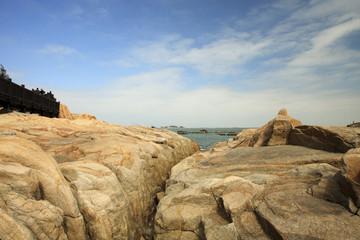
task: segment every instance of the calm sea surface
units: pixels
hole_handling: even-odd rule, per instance
[[[219,133],[223,134],[227,134],[233,132],[233,133],[237,133],[241,132],[241,131],[246,128],[171,128],[167,129],[176,132],[180,131],[185,132],[187,132],[187,134],[181,134],[181,135],[197,142],[201,150],[202,149],[208,149],[212,147],[214,143],[219,142],[226,142],[228,139],[236,137],[235,136],[223,135],[219,135]],[[209,133],[195,133],[200,131],[202,131],[200,130],[205,130]]]

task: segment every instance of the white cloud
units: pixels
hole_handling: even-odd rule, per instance
[[[227,27],[210,37],[199,36],[198,39],[183,38],[179,35],[170,35],[151,42],[137,42],[125,56],[111,62],[122,67],[141,67],[152,70],[117,79],[112,85],[93,91],[82,92],[80,96],[71,92],[59,91],[59,97],[65,104],[71,103],[70,109],[75,112],[90,112],[104,120],[125,125],[141,124],[149,126],[172,125],[199,126],[261,126],[274,116],[280,108],[286,107],[291,115],[301,120],[306,124],[333,125],[344,125],[360,118],[360,111],[356,103],[360,102],[360,96],[356,90],[359,86],[359,52],[345,47],[341,41],[355,31],[360,29],[360,21],[356,9],[360,10],[359,1],[348,0],[344,3],[337,1],[312,1],[308,4],[301,1],[292,1],[293,5],[284,0],[270,7],[269,11],[260,16],[261,19],[271,19],[277,11],[290,10],[289,14],[280,22],[265,31],[254,32]],[[199,71],[204,79],[193,79],[199,84],[190,88],[184,82],[185,76],[194,70]],[[218,80],[213,86],[205,80],[208,75],[214,75]],[[234,80],[239,85],[227,83],[229,74]],[[250,62],[256,58],[260,58],[255,64]],[[201,80],[206,83],[200,85]]]
[[[78,53],[78,51],[74,48],[69,47],[64,45],[52,44],[46,44],[43,49],[38,50],[38,53],[42,54],[57,55],[69,55]]]
[[[352,51],[351,52],[338,45],[333,45],[337,40],[344,37],[352,32],[360,29],[360,19],[354,19],[338,25],[332,27],[324,30],[318,33],[311,41],[313,45],[311,49],[303,53],[295,58],[290,64],[296,66],[310,66],[315,67],[323,65],[330,65],[336,63],[338,64],[350,61],[354,61],[360,57],[360,54]]]
[[[235,38],[229,38],[225,39],[221,39],[214,41],[199,48],[192,48],[180,55],[170,60],[170,62],[177,64],[191,65],[203,73],[211,74],[226,75],[234,71],[247,61],[261,54],[263,49],[270,44],[270,41],[261,41],[257,42],[253,41],[247,41]]]
[[[348,20],[352,17],[359,17],[360,2],[357,0],[344,0],[340,1],[336,0],[329,0],[325,1],[321,0],[311,0],[308,5],[300,9],[291,16],[291,19],[298,21],[302,21],[309,22],[322,19],[325,24],[336,24],[340,21]],[[327,18],[328,22],[324,22]]]
[[[310,92],[293,90],[279,87],[267,90],[245,91],[222,87],[204,87],[188,90],[181,88],[182,70],[170,68],[152,72],[143,73],[129,77],[119,79],[107,88],[78,93],[56,90],[56,95],[63,103],[68,104],[71,111],[76,112],[86,112],[94,114],[102,120],[123,125],[134,125],[138,124],[148,126],[153,125],[157,126],[174,124],[192,127],[219,126],[229,127],[236,126],[259,127],[275,116],[278,110],[284,107],[288,108],[290,115],[299,118],[303,123],[312,124],[344,125],[360,117],[359,109],[352,103],[360,101],[360,96],[350,93],[346,90],[335,90],[323,89],[314,94]]]
[[[249,34],[226,30],[226,34],[214,39],[210,40],[206,45],[194,46],[198,44],[194,39],[182,38],[176,35],[172,35],[162,38],[156,42],[142,42],[137,44],[131,51],[129,56],[111,62],[116,63],[122,66],[128,66],[140,64],[146,64],[166,67],[171,66],[183,66],[195,69],[206,75],[212,74],[221,75],[227,75],[239,69],[242,64],[251,59],[262,54],[262,50],[270,44],[272,40],[257,39],[245,40],[245,38],[249,38]]]

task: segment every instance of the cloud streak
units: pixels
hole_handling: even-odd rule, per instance
[[[46,55],[62,55],[62,56],[75,54],[80,53],[74,48],[72,48],[68,46],[56,44],[47,44],[41,49],[37,51],[38,53]]]

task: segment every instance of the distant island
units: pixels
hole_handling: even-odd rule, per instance
[[[166,129],[172,129],[181,128],[185,128],[182,126],[176,126],[172,125],[170,126],[162,126],[159,128]]]

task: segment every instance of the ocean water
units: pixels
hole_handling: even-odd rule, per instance
[[[240,133],[244,128],[169,128],[167,129],[175,132],[184,131],[182,132],[187,132],[187,134],[179,134],[181,135],[197,142],[201,150],[202,149],[208,149],[212,147],[214,143],[219,142],[225,142],[229,140],[227,139],[233,138],[236,136],[222,135],[217,134],[220,133],[226,134],[231,132],[236,133]],[[200,131],[202,131],[200,130],[205,130],[209,133],[195,133]]]

